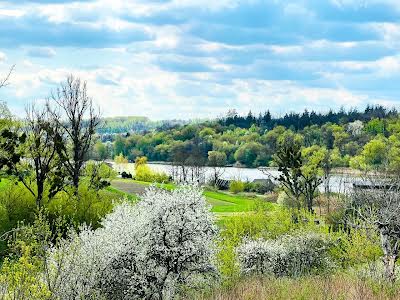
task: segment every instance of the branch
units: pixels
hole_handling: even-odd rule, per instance
[[[10,69],[8,73],[5,78],[1,79],[0,82],[0,88],[7,86],[9,83],[9,79],[11,75],[15,68],[15,65],[13,65]]]

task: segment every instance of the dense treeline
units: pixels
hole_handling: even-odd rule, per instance
[[[218,164],[235,164],[249,167],[268,166],[273,165],[272,157],[276,153],[278,141],[292,137],[298,139],[303,147],[319,147],[328,150],[335,167],[352,167],[357,168],[383,165],[389,158],[393,168],[397,167],[397,147],[400,143],[400,121],[397,110],[393,109],[389,110],[381,106],[368,106],[362,113],[356,110],[331,112],[324,114],[304,111],[300,114],[290,113],[281,118],[272,118],[269,112],[256,118],[250,112],[247,117],[240,116],[234,112],[229,112],[227,116],[218,120],[154,130],[145,134],[135,133],[114,136],[112,142],[104,143],[98,142],[95,146],[93,157],[100,159],[112,158],[121,153],[131,161],[141,156],[145,156],[151,161],[168,161],[176,164],[199,165],[213,164],[210,155],[220,157]]]
[[[326,123],[343,124],[352,122],[359,120],[366,122],[376,118],[388,118],[398,116],[398,112],[394,107],[390,110],[380,105],[376,105],[374,106],[368,105],[364,111],[359,111],[356,109],[352,109],[346,112],[342,107],[339,111],[335,112],[331,110],[327,113],[318,113],[314,111],[309,112],[307,109],[300,113],[287,113],[282,117],[273,117],[268,109],[264,114],[260,113],[257,118],[250,111],[247,116],[241,116],[234,110],[229,111],[226,117],[220,119],[219,123],[226,126],[233,125],[242,128],[250,128],[253,124],[265,129],[271,129],[279,125],[296,130],[301,130],[308,126],[317,125],[322,125]]]

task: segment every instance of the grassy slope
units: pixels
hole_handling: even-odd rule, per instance
[[[254,206],[256,202],[256,198],[247,197],[238,195],[233,195],[222,192],[217,191],[213,191],[205,190],[204,195],[209,203],[212,205],[212,211],[220,214],[227,213],[232,213],[247,212],[253,210]],[[136,181],[129,179],[118,179],[112,182],[112,188],[126,193],[133,194],[138,190],[137,185],[145,186],[149,186],[151,184],[147,182]],[[170,183],[166,184],[156,184],[161,188],[171,190],[177,187],[173,184]]]

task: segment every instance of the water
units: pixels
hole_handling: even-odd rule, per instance
[[[262,170],[261,169],[251,168],[225,167],[222,170],[221,179],[232,180],[250,181],[251,182],[256,179],[272,179],[280,174],[276,168],[266,168]],[[329,183],[330,190],[333,192],[344,192],[348,190],[357,179],[357,178],[353,176],[336,174],[331,176]],[[159,172],[164,172],[171,175],[173,167],[169,164],[149,163],[149,167],[153,170]],[[125,171],[134,174],[134,166],[133,162],[128,164],[120,165],[114,165],[114,168],[119,172]],[[212,177],[213,168],[208,167],[204,167],[204,172],[206,180]],[[324,184],[321,184],[320,191],[324,191]]]

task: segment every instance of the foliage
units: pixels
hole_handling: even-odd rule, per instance
[[[55,220],[59,218],[63,218],[67,221],[68,225],[76,228],[83,224],[87,224],[95,228],[99,227],[99,223],[103,217],[112,211],[115,202],[118,202],[115,195],[104,190],[97,191],[89,187],[89,185],[83,182],[80,186],[77,196],[72,189],[58,194],[46,207],[50,219]]]
[[[109,186],[110,186],[112,180],[116,178],[117,174],[111,167],[106,164],[102,162],[89,161],[85,166],[84,174],[88,180],[88,187],[96,191],[99,191]]]
[[[117,164],[127,164],[128,162],[128,161],[121,152],[119,155],[115,156],[114,161]]]
[[[22,300],[26,299],[39,300],[51,299],[51,294],[44,282],[38,279],[41,275],[40,263],[31,255],[29,246],[25,246],[22,252],[22,256],[15,261],[7,259],[3,262],[0,271],[0,299],[7,299]]]
[[[245,184],[244,191],[248,192],[252,192],[260,194],[265,194],[271,192],[276,188],[276,184],[274,184],[271,180],[267,179],[268,180],[264,180],[261,182],[245,182]]]
[[[239,193],[244,191],[245,187],[245,183],[239,180],[234,180],[230,182],[229,188],[230,192],[234,193],[235,194]]]
[[[166,173],[153,171],[148,165],[144,164],[137,166],[135,170],[135,180],[136,180],[153,183],[164,183],[169,181],[169,177]]]
[[[151,161],[169,161],[178,164],[190,165],[191,162],[195,161],[203,165],[210,164],[208,160],[208,152],[215,151],[225,154],[227,164],[239,163],[248,167],[267,166],[273,164],[273,157],[278,148],[278,143],[293,137],[305,148],[316,145],[334,153],[335,159],[334,167],[349,167],[349,159],[359,155],[365,144],[380,135],[390,136],[398,133],[398,116],[396,110],[388,110],[381,106],[368,107],[362,112],[352,110],[347,112],[343,110],[336,112],[332,111],[325,115],[306,111],[301,114],[292,113],[280,118],[273,118],[268,112],[257,117],[250,114],[246,116],[239,116],[234,110],[222,119],[169,127],[162,127],[146,133],[134,133],[113,136],[105,135],[101,138],[113,143],[114,148],[112,152],[117,154],[121,153],[130,160],[134,160],[138,157],[145,156]]]

